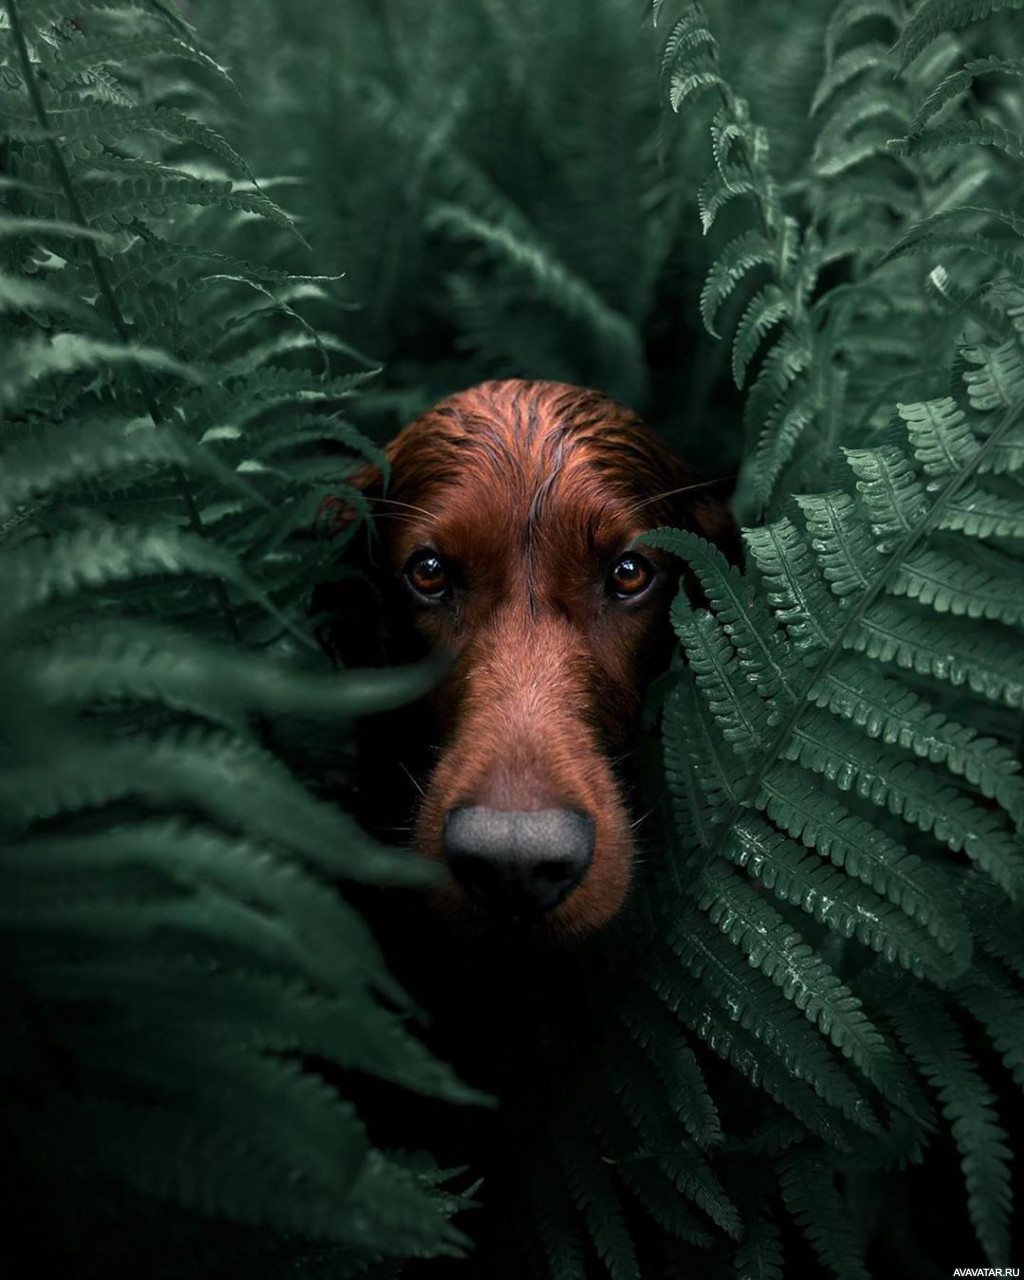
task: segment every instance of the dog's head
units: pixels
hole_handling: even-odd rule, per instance
[[[678,580],[678,565],[660,551],[632,545],[639,534],[663,524],[686,526],[719,543],[735,535],[727,508],[631,413],[597,392],[558,383],[511,380],[489,382],[448,398],[403,430],[387,449],[392,474],[385,494],[379,473],[366,468],[357,480],[377,517],[383,587],[411,631],[454,658],[450,673],[434,697],[439,727],[438,762],[424,784],[413,840],[422,854],[448,863],[453,879],[441,896],[445,907],[543,921],[556,932],[579,933],[601,926],[617,912],[627,891],[633,854],[630,815],[614,763],[636,727],[645,686],[668,654],[667,609]]]

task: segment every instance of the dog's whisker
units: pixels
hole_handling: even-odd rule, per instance
[[[629,514],[634,515],[644,508],[658,501],[684,493],[711,487],[715,485],[736,479],[738,472],[730,475],[700,481],[676,488],[661,492],[646,498],[632,507]]]
[[[387,504],[392,506],[401,507],[421,515],[433,522],[436,518],[436,514],[416,505],[384,496],[369,496],[368,501]]]
[[[418,792],[421,797],[425,797],[426,793],[423,786],[403,761],[398,761],[399,767],[403,770]]]
[[[631,829],[635,830],[651,817],[658,807],[658,803],[656,803],[642,815],[633,821],[630,825]]]

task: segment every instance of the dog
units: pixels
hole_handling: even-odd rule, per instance
[[[452,874],[436,898],[441,911],[479,922],[534,926],[554,935],[582,935],[599,929],[615,916],[627,895],[634,856],[631,813],[620,763],[638,727],[645,690],[673,651],[667,612],[682,571],[674,556],[636,542],[642,534],[663,524],[690,529],[737,557],[737,534],[726,500],[665,446],[633,412],[594,390],[555,382],[512,379],[486,382],[449,397],[408,425],[385,450],[391,476],[365,465],[351,483],[374,516],[377,556],[370,568],[382,622],[381,643],[403,659],[437,648],[451,656],[449,672],[430,699],[434,726],[425,732],[438,756],[421,784],[411,843],[424,856],[444,863]],[[343,494],[326,509],[332,529],[349,528],[357,512]],[[349,610],[347,635],[372,631]]]

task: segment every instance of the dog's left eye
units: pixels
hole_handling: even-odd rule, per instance
[[[440,600],[449,588],[449,576],[443,560],[434,552],[420,552],[413,556],[405,567],[404,574],[411,587],[421,596],[431,600]]]
[[[609,588],[617,598],[626,599],[638,596],[648,587],[654,576],[654,571],[647,561],[635,553],[629,553],[620,557],[612,566],[609,576]]]

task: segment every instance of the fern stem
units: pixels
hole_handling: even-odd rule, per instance
[[[82,227],[89,226],[69,169],[53,131],[27,46],[17,0],[4,0],[5,6],[28,95],[39,124],[44,133],[54,172],[68,205],[73,220]],[[127,347],[131,345],[131,335],[117,300],[104,262],[93,240],[85,239],[84,251],[111,324],[120,342]],[[143,371],[136,366],[131,373],[153,425],[159,425],[167,420]],[[175,469],[190,526],[196,534],[202,534],[203,524],[194,496],[183,471]],[[218,604],[233,639],[240,642],[240,631],[223,582],[217,577],[213,583]]]
[[[806,693],[826,676],[844,652],[843,642],[883,593],[893,574],[921,540],[931,532],[946,508],[971,479],[980,465],[1024,412],[1024,401],[1008,407],[1001,421],[967,465],[944,488],[921,521],[905,535],[839,630],[833,643],[809,678],[802,693],[784,719],[761,755],[761,764],[742,789],[724,810],[718,835],[709,846],[702,865],[706,866],[719,855],[741,811],[753,804],[768,773],[776,763],[780,751],[808,706]]]

